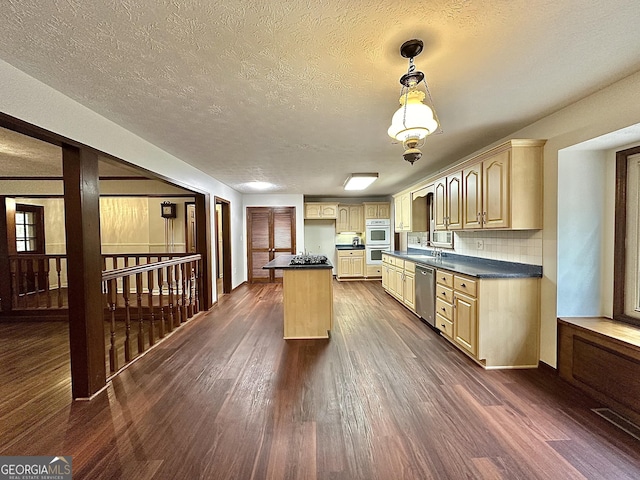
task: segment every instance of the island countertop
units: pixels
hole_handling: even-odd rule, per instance
[[[275,258],[262,267],[264,269],[281,269],[285,270],[320,269],[332,269],[333,265],[327,260],[327,263],[319,264],[290,264],[291,260],[297,255],[282,255]]]
[[[453,254],[445,254],[440,258],[433,257],[428,252],[409,249],[409,251],[394,251],[382,252],[385,254],[409,260],[417,263],[447,270],[479,278],[538,278],[542,277],[542,267],[537,265],[533,265]]]

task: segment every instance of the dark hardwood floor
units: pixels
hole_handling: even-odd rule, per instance
[[[73,455],[74,479],[462,479],[640,479],[640,442],[589,410],[600,406],[545,369],[492,371],[482,370],[383,292],[379,282],[334,282],[335,322],[330,341],[282,341],[282,285],[246,285],[223,297],[208,314],[195,318],[113,380],[111,386],[90,402],[70,402],[68,348],[64,347],[65,324],[0,324],[0,455]]]

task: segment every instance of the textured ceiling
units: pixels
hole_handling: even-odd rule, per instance
[[[497,1],[297,0],[285,1],[247,0],[223,1],[113,0],[92,3],[84,0],[7,0],[0,11],[0,55],[2,59],[239,191],[248,192],[245,182],[266,181],[278,186],[273,192],[331,196],[346,195],[341,187],[349,172],[379,171],[380,178],[367,191],[368,196],[393,193],[422,177],[640,69],[637,53],[640,49],[640,9],[636,0],[579,1],[513,0]],[[443,132],[428,138],[422,159],[412,166],[402,160],[402,146],[393,144],[386,134],[400,91],[398,80],[407,68],[406,60],[399,56],[399,46],[409,38],[423,38],[426,50],[416,59],[417,67],[425,72]]]

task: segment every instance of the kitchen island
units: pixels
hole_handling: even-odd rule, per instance
[[[283,269],[284,339],[310,339],[329,338],[333,322],[333,314],[332,265],[328,260],[324,263],[309,263],[291,264],[294,259],[304,261],[303,257],[291,255],[281,255],[262,267],[266,269]]]

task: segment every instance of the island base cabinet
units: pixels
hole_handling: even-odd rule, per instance
[[[332,269],[305,269],[303,270],[284,270],[283,287],[284,317],[284,339],[302,339],[329,338],[333,322]]]

